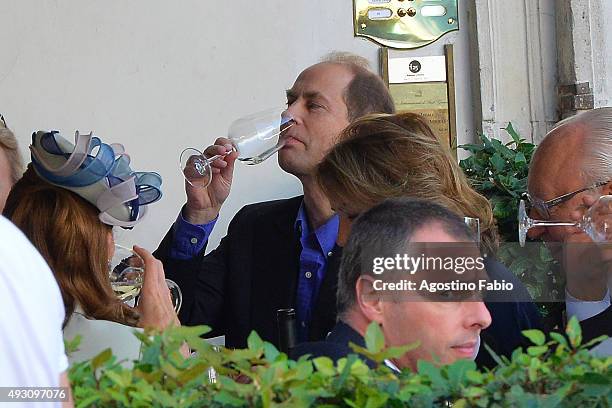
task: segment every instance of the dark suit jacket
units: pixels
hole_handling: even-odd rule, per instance
[[[612,305],[602,312],[592,317],[581,322],[583,341],[585,343],[598,336],[605,335],[612,337]]]
[[[277,344],[276,310],[284,308],[295,308],[301,247],[298,232],[293,228],[303,196],[288,199],[266,202],[246,206],[239,211],[229,225],[227,236],[223,238],[218,248],[204,257],[204,250],[196,257],[187,261],[173,259],[169,256],[173,238],[172,228],[167,234],[154,255],[163,262],[167,277],[177,282],[183,293],[183,303],[179,316],[182,323],[188,325],[206,324],[214,329],[212,335],[225,334],[227,347],[245,347],[248,336],[253,329],[265,340]],[[315,302],[309,334],[309,341],[323,340],[336,322],[336,294],[339,251],[334,250],[328,261],[328,267]]]
[[[303,355],[310,355],[311,358],[314,358],[323,356],[328,357],[335,361],[352,353],[357,355],[349,346],[349,342],[365,348],[365,342],[363,337],[351,327],[342,321],[339,321],[328,335],[324,341],[302,343],[293,348],[290,353],[290,357],[296,360]],[[362,355],[358,355],[369,367],[374,368],[376,363],[366,358]]]
[[[476,360],[479,367],[492,367],[496,365],[495,361],[486,349],[485,344],[494,350],[496,354],[510,357],[512,353],[517,347],[531,345],[521,332],[530,329],[542,329],[539,313],[535,304],[530,301],[531,297],[522,282],[508,269],[504,265],[492,258],[486,258],[485,265],[489,279],[493,280],[511,282],[514,287],[513,291],[495,292],[489,292],[484,300],[492,318],[491,325],[481,332],[481,345]]]

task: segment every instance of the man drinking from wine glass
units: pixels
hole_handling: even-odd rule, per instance
[[[304,196],[249,205],[240,210],[229,225],[228,233],[217,249],[204,257],[206,244],[222,206],[230,192],[237,153],[233,152],[211,163],[213,178],[208,188],[196,188],[186,183],[187,201],[175,223],[154,254],[163,261],[167,276],[177,282],[183,291],[183,304],[179,319],[186,325],[207,324],[213,328],[213,334],[226,334],[226,346],[243,347],[251,330],[256,330],[263,339],[277,343],[275,315],[278,309],[296,308],[298,341],[322,340],[336,322],[336,287],[339,259],[335,250],[339,222],[327,199],[318,186],[315,175],[317,165],[335,142],[339,132],[357,117],[373,112],[394,113],[393,102],[383,81],[369,69],[366,59],[346,53],[332,53],[321,62],[303,70],[287,93],[287,111],[295,122],[285,133],[286,144],[278,153],[279,167],[301,180]],[[232,147],[228,139],[220,138],[204,152],[209,157],[231,151]]]
[[[579,220],[599,196],[612,194],[612,107],[604,107],[585,112],[562,121],[546,135],[535,152],[531,164],[528,181],[528,200],[530,204],[529,216],[535,219],[557,221]],[[603,334],[612,335],[612,311],[608,281],[612,264],[612,242],[594,243],[584,231],[577,227],[533,227],[527,236],[544,240],[559,263],[566,277],[566,317],[576,316],[582,323],[584,341]],[[612,344],[608,343],[608,352],[612,353]]]

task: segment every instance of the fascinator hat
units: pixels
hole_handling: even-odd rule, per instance
[[[32,143],[30,147],[32,164],[38,175],[47,182],[66,189],[75,193],[98,208],[100,221],[108,225],[130,228],[137,224],[146,214],[146,206],[159,200],[163,196],[160,188],[162,181],[160,175],[154,172],[135,172],[130,167],[130,157],[125,152],[122,144],[106,144],[91,133],[82,135],[76,130],[74,144],[65,139],[56,131],[38,131],[32,135]]]

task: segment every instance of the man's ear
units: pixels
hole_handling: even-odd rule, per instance
[[[368,321],[374,321],[380,323],[383,321],[383,309],[382,300],[379,293],[374,289],[374,278],[366,275],[362,275],[357,280],[355,289],[356,293],[357,303],[363,315],[365,315]]]

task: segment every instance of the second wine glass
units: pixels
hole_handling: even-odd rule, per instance
[[[109,275],[112,288],[118,298],[124,302],[131,302],[136,303],[144,282],[145,266],[144,260],[136,253],[132,250],[121,245],[115,244],[114,249],[113,256],[109,262]],[[173,281],[169,279],[165,279],[167,285],[170,293],[171,301],[176,312],[179,313],[182,303],[182,293],[179,286]]]
[[[580,228],[595,242],[612,242],[612,195],[606,195],[600,197],[586,212],[580,221],[552,221],[538,220],[530,218],[527,213],[524,200],[520,200],[518,213],[519,233],[519,242],[521,246],[525,246],[526,237],[528,230],[535,227],[548,227],[567,226]]]

